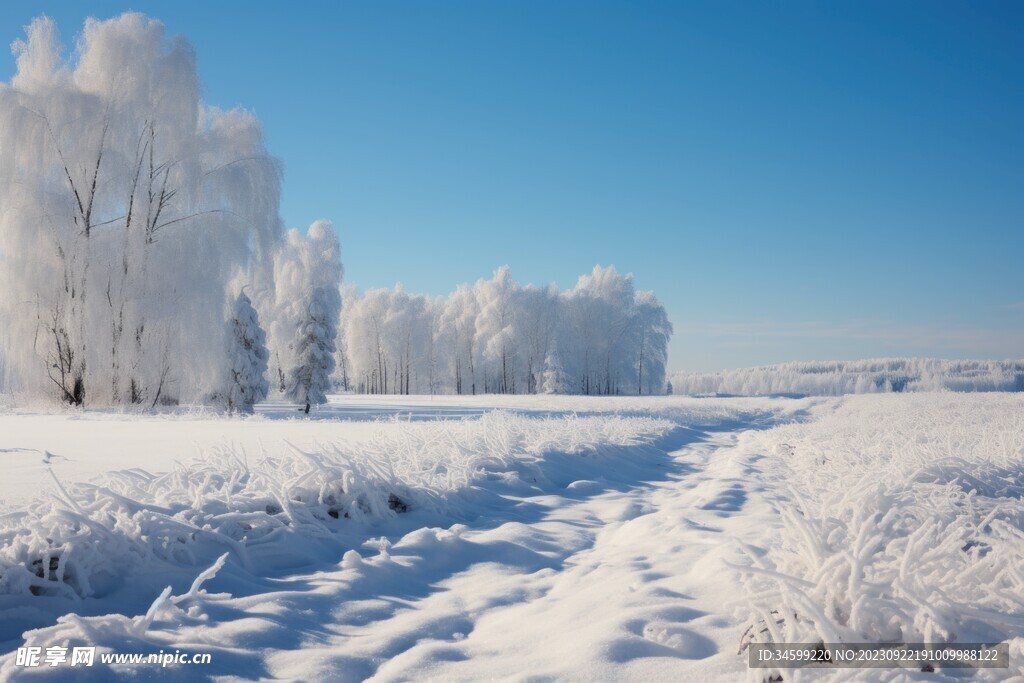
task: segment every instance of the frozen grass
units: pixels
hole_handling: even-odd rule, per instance
[[[184,406],[152,415],[127,412],[66,410],[53,414],[20,409],[14,412],[0,412],[0,453],[4,476],[0,477],[0,516],[6,511],[26,509],[41,491],[57,490],[49,473],[50,468],[64,482],[86,481],[110,471],[140,467],[153,474],[168,472],[201,451],[206,458],[216,445],[255,456],[265,451],[276,454],[289,451],[288,443],[308,452],[319,452],[322,443],[350,452],[382,432],[397,428],[389,422],[397,418],[417,423],[474,418],[495,410],[510,411],[525,417],[587,417],[608,415],[664,418],[689,427],[705,427],[722,430],[755,422],[770,423],[778,413],[801,408],[800,401],[782,402],[765,399],[720,399],[664,397],[479,396],[475,397],[421,396],[342,396],[335,396],[307,418],[292,405],[275,403],[257,405],[257,415],[242,419]]]
[[[780,538],[768,546],[766,557],[750,553],[760,638],[782,642],[982,642],[1011,641],[1011,658],[1020,673],[1024,644],[1024,395],[937,395],[854,397],[820,408],[816,420],[749,435],[747,446],[780,458],[778,511],[782,521]]]
[[[253,455],[225,447],[213,448],[194,461],[158,476],[139,469],[113,472],[100,483],[57,484],[58,495],[39,501],[25,510],[0,516],[0,595],[25,597],[43,595],[74,601],[107,595],[135,572],[154,572],[156,566],[198,567],[227,550],[250,572],[266,571],[307,556],[308,540],[328,539],[351,524],[388,518],[412,509],[451,515],[475,496],[474,487],[486,479],[500,478],[512,484],[543,477],[545,454],[597,455],[603,450],[635,446],[670,431],[673,423],[649,417],[565,417],[532,419],[503,412],[490,412],[478,420],[441,421],[422,424],[398,422],[359,445],[323,444],[311,451],[289,446]]]

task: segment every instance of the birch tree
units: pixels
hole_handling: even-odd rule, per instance
[[[66,57],[53,20],[43,17],[32,21],[24,40],[16,42],[17,71],[9,83],[0,85],[0,286],[0,319],[7,321],[0,340],[7,351],[8,381],[21,394],[51,397],[76,406],[132,403],[144,406],[206,396],[223,363],[220,338],[209,344],[210,330],[222,331],[223,302],[229,281],[241,270],[254,282],[267,280],[270,248],[279,238],[279,164],[266,154],[258,121],[242,110],[224,111],[202,103],[194,52],[184,39],[167,37],[161,23],[129,12],[106,21],[87,19],[73,55]]]

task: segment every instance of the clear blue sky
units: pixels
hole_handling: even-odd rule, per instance
[[[290,227],[329,217],[339,229],[348,279],[365,288],[402,282],[412,291],[442,294],[507,262],[518,280],[567,286],[597,262],[633,272],[639,287],[657,291],[677,329],[669,365],[675,369],[715,369],[781,361],[902,355],[1024,357],[1024,2],[579,2],[503,1],[413,2],[17,2],[0,6],[0,30],[10,42],[34,14],[54,16],[68,41],[87,15],[105,18],[131,8],[155,16],[194,43],[208,103],[251,108],[264,123],[269,148],[285,165],[283,216]],[[0,79],[9,80],[14,60],[0,60]]]

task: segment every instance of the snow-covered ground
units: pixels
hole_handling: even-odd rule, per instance
[[[748,671],[743,645],[750,638],[795,641],[1011,641],[1011,669],[980,672],[984,681],[1024,674],[1024,394],[938,394],[857,395],[843,398],[337,397],[309,420],[284,405],[262,405],[253,418],[229,419],[196,411],[144,417],[106,413],[46,414],[8,411],[0,416],[0,654],[0,679],[150,677],[169,679],[390,680],[760,680],[769,670]],[[24,646],[98,645],[112,652],[210,652],[211,665],[24,668],[12,651]],[[892,669],[839,672],[782,672],[786,679],[893,679]],[[937,674],[902,672],[908,681],[958,675],[941,669]]]

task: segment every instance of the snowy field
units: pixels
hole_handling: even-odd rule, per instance
[[[918,393],[819,398],[337,397],[308,419],[287,405],[261,405],[254,417],[230,419],[197,410],[145,416],[107,412],[45,413],[8,409],[0,415],[0,680],[38,679],[287,680],[762,680],[771,670],[747,670],[745,646],[750,641],[1010,641],[1011,669],[979,671],[974,678],[995,681],[1024,672],[1024,394]],[[14,650],[23,646],[98,645],[103,651],[211,653],[210,665],[17,667]],[[941,669],[934,674],[911,670],[782,671],[785,680],[963,680],[967,673]]]

